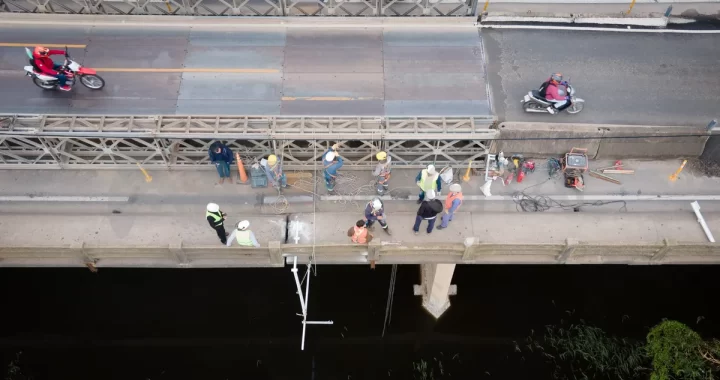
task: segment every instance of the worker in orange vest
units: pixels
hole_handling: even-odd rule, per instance
[[[437,229],[443,229],[448,227],[448,223],[453,220],[452,219],[455,211],[459,208],[463,201],[462,189],[460,184],[455,183],[450,186],[449,190],[450,192],[446,198],[445,202],[444,213],[441,219],[441,224]]]
[[[365,226],[366,224],[364,220],[358,220],[355,226],[351,227],[348,231],[347,235],[350,237],[352,242],[358,244],[367,244],[372,240],[373,236],[368,230]]]

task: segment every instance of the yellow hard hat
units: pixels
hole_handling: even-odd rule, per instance
[[[267,160],[270,165],[275,165],[277,162],[277,156],[275,155],[269,155]]]
[[[381,151],[376,154],[376,159],[379,160],[385,160],[387,157],[387,153],[383,151]]]

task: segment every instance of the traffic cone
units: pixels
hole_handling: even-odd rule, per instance
[[[248,179],[244,166],[239,155],[240,154],[236,152],[236,160],[238,167],[238,171],[241,183],[246,183]]]

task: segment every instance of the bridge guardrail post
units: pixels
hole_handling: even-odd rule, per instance
[[[281,242],[277,241],[271,241],[268,243],[269,253],[269,257],[270,263],[274,266],[284,266],[284,260],[282,252],[282,246]]]
[[[571,238],[567,238],[565,243],[566,243],[564,248],[562,252],[558,256],[557,260],[559,264],[565,264],[569,258],[573,255],[579,243],[578,239]]]
[[[462,261],[469,261],[473,259],[474,258],[473,251],[474,253],[474,248],[476,245],[476,238],[472,237],[468,238],[465,238],[464,241],[465,250],[464,250],[462,258]]]
[[[180,242],[169,244],[169,250],[171,257],[177,261],[179,266],[185,266],[190,265],[188,261],[187,256],[184,251],[182,245],[182,241],[178,241]]]
[[[650,262],[655,262],[662,261],[667,255],[671,250],[673,245],[675,245],[675,242],[666,238],[664,239],[663,240],[664,246],[657,251],[651,258]]]

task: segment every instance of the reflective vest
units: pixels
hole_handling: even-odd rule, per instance
[[[240,246],[254,246],[254,245],[251,238],[251,231],[249,230],[245,230],[243,231],[237,230],[235,234],[236,240]]]
[[[431,189],[436,191],[437,187],[437,182],[438,174],[434,175],[432,178],[432,182],[429,184],[427,183],[428,179],[428,174],[427,169],[423,169],[421,173],[421,178],[419,182],[417,182],[417,184],[423,191],[427,191]]]
[[[206,213],[206,219],[209,215],[210,216],[214,219],[215,225],[216,227],[222,225],[223,223],[223,217],[221,212],[216,213],[212,213],[208,211]]]
[[[452,207],[453,201],[458,198],[461,202],[460,204],[462,204],[463,197],[462,193],[451,193],[446,197],[445,204],[445,209],[449,211]]]
[[[354,226],[354,233],[351,239],[354,243],[363,244],[367,243],[367,236],[368,232],[366,228]]]

